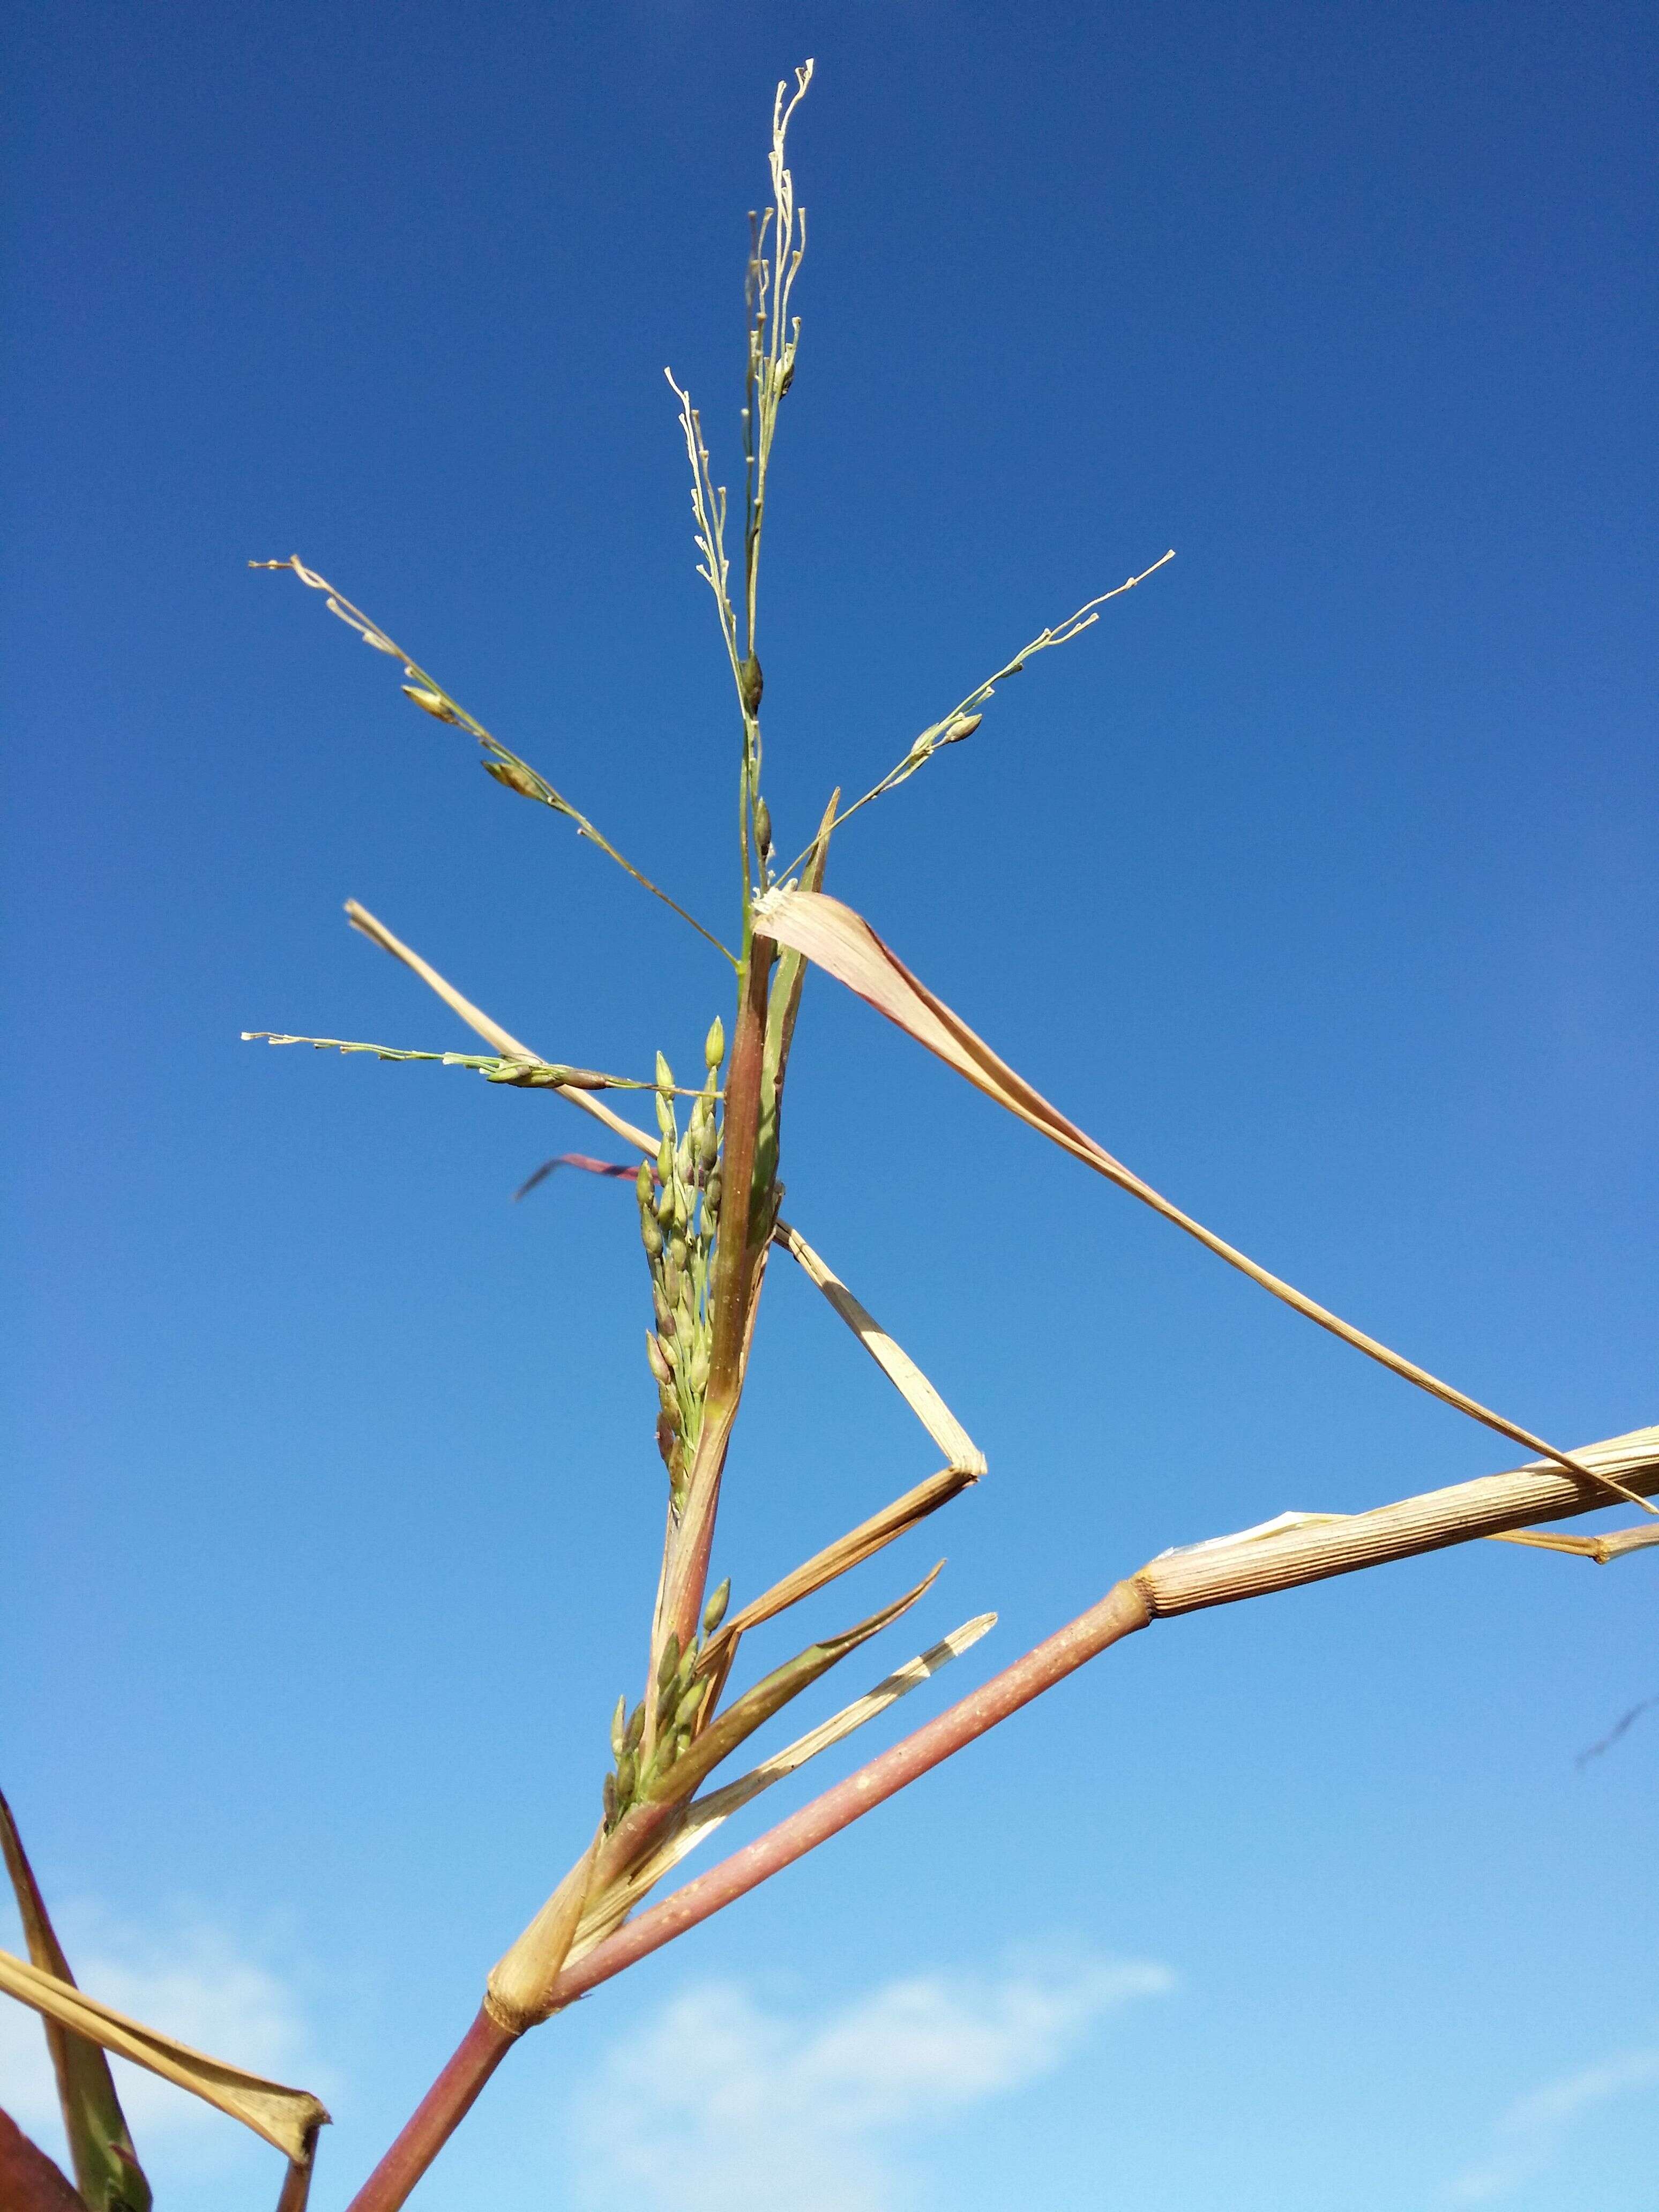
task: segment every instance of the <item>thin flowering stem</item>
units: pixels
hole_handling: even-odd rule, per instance
[[[495,737],[368,617],[295,556],[285,560],[249,561],[250,568],[270,570],[291,569],[304,585],[325,593],[326,607],[373,648],[399,660],[409,680],[403,687],[407,697],[434,718],[462,728],[474,737],[488,756],[484,764],[496,781],[570,819],[579,835],[597,846],[648,893],[673,911],[735,967],[736,957],[714,934],[626,858],[594,824],[534,769]]]
[[[916,738],[902,759],[873,787],[836,816],[832,828],[839,827],[860,810],[907,781],[941,750],[968,737],[979,726],[980,710],[992,698],[998,685],[1020,673],[1030,660],[1044,650],[1068,642],[1098,621],[1098,609],[1136,587],[1176,556],[1172,548],[1145,570],[1091,600],[1056,626],[1042,631]],[[776,873],[781,879],[793,874],[811,852],[810,845]]]

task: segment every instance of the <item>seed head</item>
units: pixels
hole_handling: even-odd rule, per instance
[[[439,692],[422,686],[407,684],[402,687],[405,695],[415,703],[434,717],[448,723],[455,723],[458,719],[453,710]]]
[[[506,787],[526,798],[546,802],[550,793],[538,777],[516,763],[487,759],[480,763],[493,778]],[[455,716],[445,714],[439,718],[453,722]]]

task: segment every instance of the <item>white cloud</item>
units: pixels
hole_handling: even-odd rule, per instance
[[[769,2008],[736,1984],[714,1983],[685,1992],[613,2051],[579,2099],[576,2115],[584,2200],[598,2212],[668,2200],[690,2212],[892,2212],[908,2198],[903,2132],[921,2130],[978,2100],[1016,2088],[1059,2067],[1105,2015],[1174,1986],[1170,1970],[1153,1963],[1077,1959],[1025,1956],[994,1977],[929,1974],[894,1981],[833,2011],[793,2014]]]
[[[1626,2052],[1546,2084],[1518,2100],[1498,2120],[1492,2152],[1457,2177],[1447,2193],[1451,2203],[1471,2204],[1497,2202],[1533,2178],[1558,2155],[1573,2124],[1588,2112],[1626,2091],[1659,2087],[1659,2047]]]
[[[294,1997],[274,1973],[244,1955],[220,1932],[200,1922],[187,1923],[163,1936],[118,1925],[102,1913],[81,1906],[54,1916],[80,1985],[115,2008],[219,2057],[280,2080],[316,2087],[304,2024]],[[212,2157],[232,2151],[241,2130],[205,2103],[117,2057],[112,2062],[119,2096],[142,2160],[151,2148]],[[13,2000],[0,1998],[0,2100],[20,2124],[56,2155],[61,2141],[56,2092],[39,2015]]]

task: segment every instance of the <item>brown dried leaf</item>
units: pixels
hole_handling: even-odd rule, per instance
[[[732,1617],[706,1646],[702,1673],[710,1674],[723,1662],[726,1646],[744,1632],[799,1602],[867,1559],[978,1480],[975,1472],[958,1468],[943,1470],[918,1485],[798,1567]]]
[[[977,1476],[988,1471],[985,1459],[921,1370],[875,1321],[860,1303],[793,1226],[781,1218],[775,1226],[774,1239],[784,1246],[881,1367],[955,1468]]]
[[[78,2190],[89,2212],[149,2212],[152,2193],[136,2153],[106,2056],[97,2045],[71,2033],[48,2017],[43,2022]],[[9,1804],[0,1795],[0,1850],[9,1873],[33,1965],[72,1986],[75,1978],[57,1936]]]
[[[192,2049],[106,2006],[72,1984],[0,1949],[0,1988],[75,2034],[125,2057],[198,2096],[238,2120],[298,2162],[308,2161],[317,2130],[330,2118],[325,2106],[308,2093],[276,2083]]]
[[[1651,1512],[1654,1509],[1613,1478],[1598,1473],[1462,1393],[1347,1322],[1230,1244],[1159,1194],[1055,1109],[912,974],[857,913],[824,893],[775,889],[755,906],[755,926],[830,973],[1000,1104],[1114,1183],[1151,1206],[1293,1310],[1434,1396],[1586,1480],[1607,1487]]]

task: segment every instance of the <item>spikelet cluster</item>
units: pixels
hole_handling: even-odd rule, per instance
[[[660,1138],[656,1160],[641,1162],[636,1183],[642,1237],[651,1274],[653,1320],[647,1336],[647,1355],[659,1398],[656,1439],[669,1474],[672,1501],[678,1509],[684,1494],[702,1419],[713,1345],[711,1287],[721,1198],[719,1070],[725,1054],[724,1026],[717,1018],[704,1044],[706,1078],[683,1133],[678,1126],[672,1072],[662,1054],[657,1055],[656,1112]]]
[[[615,1767],[604,1778],[603,1799],[606,1828],[613,1827],[635,1802],[651,1795],[655,1784],[673,1765],[705,1718],[710,1682],[700,1671],[707,1637],[719,1628],[728,1605],[731,1584],[728,1577],[710,1596],[702,1613],[702,1631],[682,1653],[678,1637],[671,1632],[659,1658],[653,1701],[654,1707],[653,1741],[648,1757],[642,1753],[648,1707],[643,1699],[629,1714],[625,1693],[619,1698],[611,1720],[611,1738]]]

